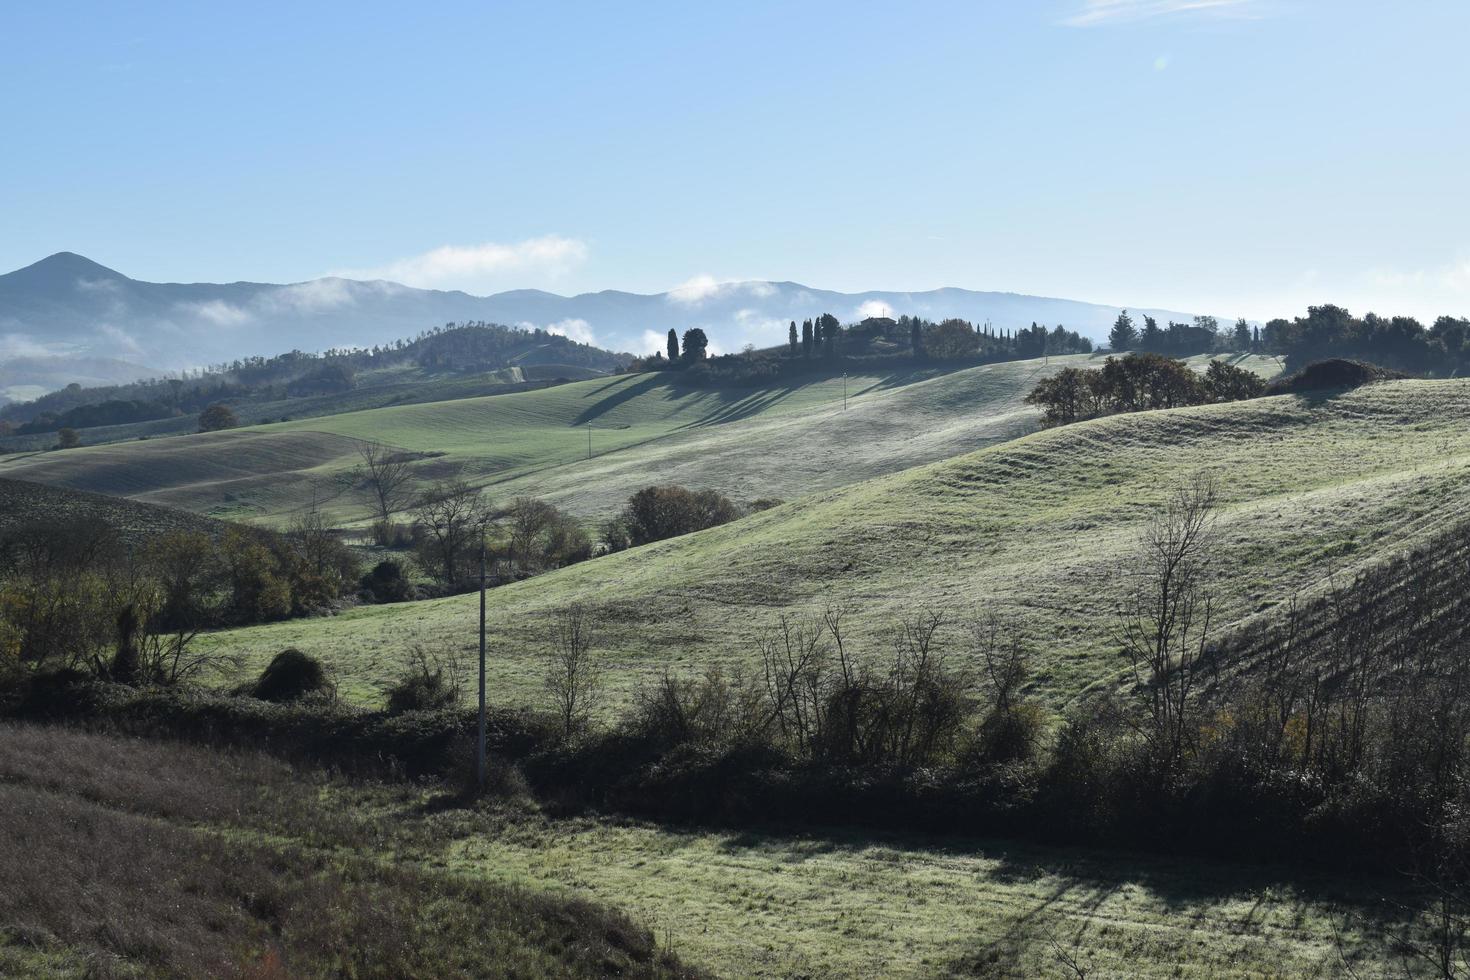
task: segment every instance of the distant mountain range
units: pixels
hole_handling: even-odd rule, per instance
[[[1036,323],[1063,324],[1097,340],[1105,336],[1118,308],[1069,300],[949,288],[913,293],[882,291],[840,293],[789,282],[696,282],[659,295],[609,291],[566,297],[537,290],[516,290],[483,297],[462,292],[419,289],[391,282],[325,278],[287,285],[258,283],[152,283],[135,280],[74,253],[62,252],[0,277],[0,400],[30,398],[73,381],[89,384],[118,382],[260,354],[380,344],[449,322],[478,321],[535,326],[608,349],[642,352],[661,348],[666,330],[703,326],[717,352],[785,342],[787,322],[831,312],[847,323],[871,315],[919,315],[932,319],[959,317],[1008,329]],[[1164,320],[1188,318],[1179,311],[1139,310]]]

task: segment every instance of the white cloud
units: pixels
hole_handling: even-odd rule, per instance
[[[855,311],[854,318],[860,320],[872,317],[887,317],[891,318],[895,316],[895,312],[889,304],[877,299],[864,302]]]
[[[747,308],[736,311],[734,319],[738,329],[738,345],[752,343],[758,346],[768,346],[786,341],[790,320],[770,317],[756,310]]]
[[[485,243],[477,245],[444,245],[421,254],[400,259],[372,268],[340,271],[334,274],[353,279],[382,279],[423,288],[450,288],[482,291],[508,285],[523,286],[523,281],[509,282],[509,278],[547,280],[560,276],[585,260],[589,251],[586,242],[553,234],[514,243]]]
[[[119,347],[131,354],[142,355],[144,352],[142,347],[133,336],[113,324],[104,323],[99,326],[99,332],[112,341]]]
[[[647,355],[657,352],[667,352],[667,336],[666,332],[644,329],[640,337],[638,347],[638,353]]]
[[[563,336],[580,343],[596,346],[597,340],[587,320],[578,318],[569,318],[550,325],[545,328],[546,332],[554,335]]]
[[[98,292],[115,293],[119,291],[119,284],[116,280],[104,279],[98,279],[92,280],[79,278],[76,282],[76,289],[85,292]]]
[[[44,344],[34,341],[26,335],[14,333],[0,335],[0,357],[8,358],[27,358],[53,356],[61,352]]]
[[[722,298],[737,294],[758,298],[768,298],[777,292],[776,287],[770,282],[718,280],[708,275],[698,275],[669,290],[666,295],[669,302],[689,306],[698,305],[712,298]]]
[[[1396,288],[1400,287],[1427,288],[1454,294],[1470,292],[1470,259],[1463,259],[1446,265],[1428,269],[1408,270],[1377,269],[1369,273],[1370,280],[1377,286]]]
[[[1217,17],[1247,18],[1260,15],[1260,3],[1256,0],[1082,0],[1080,8],[1061,21],[1066,26],[1087,27],[1144,20],[1157,17],[1189,14]]]
[[[252,318],[250,313],[239,307],[221,300],[210,300],[212,301],[179,304],[178,309],[183,315],[202,319],[216,326],[223,327],[237,326],[247,322]]]

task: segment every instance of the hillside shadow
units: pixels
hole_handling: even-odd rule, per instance
[[[699,419],[690,422],[679,428],[697,428],[734,422],[763,413],[786,399],[801,387],[788,384],[778,389],[763,389],[759,394],[749,394],[723,405]],[[719,397],[728,398],[736,393],[727,389],[718,391]],[[714,389],[689,389],[714,394]]]
[[[1133,908],[1134,921],[1146,932],[1154,923],[1170,925],[1184,939],[1258,939],[1272,929],[1268,922],[1297,924],[1325,917],[1354,924],[1358,948],[1372,952],[1400,924],[1407,884],[1391,877],[1270,864],[1249,864],[1210,858],[985,839],[968,839],[895,832],[831,829],[802,834],[772,829],[728,833],[717,844],[728,855],[737,857],[744,851],[778,851],[788,866],[835,857],[871,861],[918,871],[923,860],[938,858],[942,865],[963,858],[977,859],[972,887],[982,890],[987,882],[997,887],[995,907],[1007,912],[978,924],[971,937],[957,936],[956,951],[947,957],[942,975],[1022,976],[996,967],[1017,967],[1028,956],[1051,962],[1059,951],[1086,954],[1096,930],[1108,935]],[[1334,927],[1323,924],[1320,935],[1331,943]]]
[[[1168,915],[1226,900],[1268,894],[1299,903],[1348,907],[1364,913],[1381,906],[1384,893],[1399,890],[1398,883],[1387,877],[1279,864],[1231,861],[1205,856],[1163,854],[983,838],[849,828],[816,828],[800,831],[770,827],[724,832],[717,845],[727,853],[776,847],[791,854],[790,863],[831,855],[857,856],[868,850],[874,859],[901,865],[906,855],[980,859],[991,863],[982,871],[985,879],[1008,885],[1057,877],[1068,889],[1107,895],[1126,885],[1145,889]]]
[[[618,391],[601,399],[595,404],[583,410],[571,424],[577,426],[588,424],[598,419],[622,405],[647,393],[662,384],[664,379],[658,374],[650,374],[649,378],[630,384],[623,384]],[[614,382],[584,396],[590,398],[598,395],[618,383]]]

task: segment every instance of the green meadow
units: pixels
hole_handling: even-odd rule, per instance
[[[384,407],[231,430],[13,456],[0,461],[0,475],[126,497],[225,518],[279,525],[314,502],[334,522],[349,526],[369,518],[367,505],[353,489],[358,446],[365,440],[384,442],[420,458],[414,468],[421,484],[458,473],[499,500],[525,494],[544,497],[587,520],[615,512],[627,495],[654,481],[713,488],[740,499],[796,497],[973,450],[1035,430],[1037,415],[1022,400],[1038,379],[1062,365],[1099,363],[1099,358],[1076,356],[1009,362],[945,372],[933,368],[848,377],[826,376],[770,387],[694,387],[666,374],[620,375],[519,392]],[[1253,357],[1245,361],[1265,374],[1277,369],[1274,359]]]
[[[1462,512],[1470,489],[1470,381],[1401,381],[1320,397],[1280,396],[1247,402],[1107,418],[1020,437],[939,462],[816,493],[723,527],[601,558],[490,592],[492,697],[503,703],[533,703],[540,697],[541,659],[556,612],[576,602],[593,609],[618,698],[665,668],[687,672],[754,661],[756,637],[783,615],[801,617],[831,606],[848,607],[853,638],[870,655],[883,655],[900,620],[928,608],[949,617],[948,650],[964,661],[963,618],[992,612],[1013,620],[1031,647],[1034,693],[1055,710],[1090,688],[1120,682],[1124,668],[1111,637],[1113,612],[1126,587],[1121,572],[1144,526],[1175,484],[1203,470],[1219,474],[1222,494],[1215,628],[1226,631],[1432,533],[1448,513]],[[414,645],[468,663],[475,651],[476,598],[471,595],[396,606],[362,607],[331,618],[292,621],[214,634],[208,644],[241,655],[249,673],[282,648],[296,646],[329,663],[347,697],[371,703]]]
[[[438,861],[455,873],[616,904],[649,927],[676,954],[726,977],[1075,977],[1062,960],[1067,956],[1095,977],[1336,977],[1346,961],[1362,977],[1399,976],[1382,923],[1367,917],[1375,890],[1392,895],[1396,884],[1236,868],[1220,863],[1029,847],[984,841],[835,833],[798,836],[683,831],[640,824],[589,820],[549,820],[533,816],[467,816]]]

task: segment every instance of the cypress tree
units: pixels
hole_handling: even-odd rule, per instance
[[[811,320],[808,319],[803,322],[802,333],[802,343],[803,355],[809,357],[812,355],[813,336],[813,325]]]
[[[912,322],[910,331],[911,351],[913,357],[917,360],[922,360],[925,356],[921,324],[919,319],[915,318]]]
[[[798,336],[796,322],[792,319],[789,326],[789,352],[792,357],[795,357],[798,351]]]
[[[679,361],[680,353],[678,334],[674,328],[670,328],[668,332],[667,345],[667,355],[670,363],[673,364]]]

